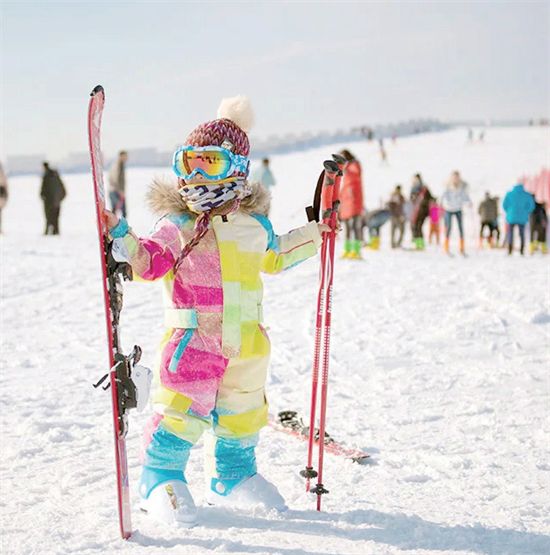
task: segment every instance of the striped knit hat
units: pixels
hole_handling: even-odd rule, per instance
[[[199,125],[186,139],[185,145],[201,147],[208,146],[222,146],[236,154],[248,157],[250,150],[250,144],[247,134],[253,126],[254,118],[250,103],[247,97],[240,95],[232,98],[224,98],[218,108],[217,119]]]

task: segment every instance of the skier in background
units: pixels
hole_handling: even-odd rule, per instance
[[[265,157],[262,161],[262,165],[256,169],[256,171],[252,173],[251,177],[251,181],[256,181],[262,184],[269,190],[277,183],[269,166],[269,159]]]
[[[8,199],[8,181],[0,162],[0,235],[2,232],[2,222],[1,217],[2,209],[6,206]]]
[[[513,245],[514,227],[518,227],[520,238],[520,254],[524,255],[525,231],[525,225],[529,219],[529,215],[535,210],[535,201],[533,195],[525,191],[520,179],[518,184],[514,186],[512,190],[507,193],[503,202],[503,207],[506,214],[506,219],[508,226],[507,240],[508,248],[508,254],[511,255],[513,251]]]
[[[170,182],[155,182],[148,195],[152,209],[165,216],[158,220],[151,235],[138,239],[124,218],[120,220],[111,212],[105,211],[111,236],[132,267],[134,274],[147,281],[163,280],[165,292],[165,323],[168,329],[160,346],[155,373],[158,385],[152,400],[154,414],[146,426],[141,452],[142,472],[140,487],[141,508],[150,517],[166,524],[189,527],[195,523],[197,512],[184,475],[191,448],[204,436],[206,499],[209,504],[231,508],[249,508],[258,504],[270,509],[285,510],[285,503],[275,486],[257,473],[255,450],[261,428],[267,424],[268,409],[264,391],[271,344],[262,323],[262,287],[260,272],[279,273],[316,254],[322,242],[321,232],[330,231],[329,226],[311,222],[283,236],[276,236],[266,215],[270,195],[261,183],[248,184],[250,143],[247,134],[254,118],[248,100],[240,96],[223,100],[216,119],[202,124],[192,131],[174,157],[174,171],[178,177],[177,188]],[[208,147],[214,147],[211,165],[204,167],[203,158],[193,154],[208,152]]]
[[[484,200],[480,203],[478,211],[481,221],[479,240],[479,248],[483,248],[483,235],[485,227],[488,227],[489,233],[487,239],[489,247],[498,246],[499,233],[498,228],[498,198],[491,197],[490,193],[486,191]],[[496,242],[493,243],[495,232],[497,235]]]
[[[467,192],[467,187],[460,177],[459,172],[455,171],[452,174],[447,184],[447,187],[441,199],[441,205],[445,212],[446,236],[444,246],[445,253],[449,255],[449,241],[451,230],[453,215],[457,220],[460,238],[460,253],[465,254],[464,240],[463,219],[462,208],[464,204],[471,204],[470,198]]]
[[[392,248],[397,248],[401,247],[404,232],[405,222],[406,221],[404,209],[405,200],[401,192],[401,185],[397,185],[388,202],[388,206],[391,216],[391,242]],[[397,241],[395,238],[396,230],[399,234]]]
[[[46,226],[44,235],[50,234],[55,235],[59,235],[59,220],[61,203],[66,196],[66,190],[57,170],[50,168],[48,162],[43,162],[44,173],[42,179],[42,183],[40,195],[44,203],[46,222]]]
[[[125,195],[126,179],[125,166],[128,158],[127,151],[120,151],[117,159],[111,166],[108,174],[109,188],[109,194],[111,202],[112,212],[116,214],[120,212],[122,217],[126,217],[127,213],[126,204],[126,193]]]
[[[535,201],[535,208],[529,217],[531,241],[530,242],[530,253],[534,254],[540,244],[542,253],[546,255],[548,251],[546,243],[548,220],[545,205],[544,203],[539,203]]]
[[[349,150],[343,149],[340,154],[345,158],[346,162],[341,183],[340,196],[339,219],[345,222],[346,230],[345,250],[342,258],[361,259],[360,249],[363,243],[363,196],[361,166]]]
[[[363,226],[367,226],[369,234],[369,241],[366,247],[372,250],[378,250],[380,242],[380,229],[391,217],[390,209],[380,209],[372,211],[365,210],[363,217]]]
[[[437,205],[437,199],[433,198],[430,202],[430,219],[429,242],[431,245],[432,241],[432,237],[434,234],[436,238],[436,242],[439,246],[440,240],[440,223],[441,217],[444,212],[441,206]]]
[[[423,225],[426,219],[429,215],[430,202],[433,197],[428,188],[423,182],[420,174],[413,175],[413,182],[410,199],[413,204],[413,212],[411,218],[411,227],[414,245],[414,250],[424,250],[425,244],[423,233]]]

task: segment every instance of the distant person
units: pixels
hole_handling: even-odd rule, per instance
[[[503,202],[503,207],[506,214],[506,219],[508,226],[507,240],[508,248],[508,254],[511,255],[513,251],[513,243],[514,227],[518,227],[520,238],[520,253],[524,255],[525,231],[525,227],[530,215],[535,210],[535,201],[533,195],[525,191],[521,181],[511,189],[506,195]]]
[[[388,206],[391,216],[391,244],[392,248],[397,248],[401,247],[403,237],[406,218],[404,209],[405,201],[401,191],[402,191],[401,185],[397,185],[390,198]],[[399,233],[398,239],[396,241],[396,232]]]
[[[59,220],[61,203],[66,196],[66,190],[57,170],[50,168],[48,162],[43,162],[44,172],[42,179],[42,185],[40,195],[44,203],[45,214],[46,218],[46,226],[44,235],[50,234],[55,235],[59,235]]]
[[[439,246],[440,240],[440,223],[441,217],[444,212],[441,206],[437,204],[437,199],[433,198],[430,202],[430,209],[429,213],[430,217],[429,243],[432,244],[432,238],[435,234],[436,242]]]
[[[361,166],[349,150],[346,149],[341,151],[341,155],[345,158],[346,162],[341,183],[340,198],[339,219],[345,223],[346,229],[345,251],[342,258],[361,259],[360,251],[363,241],[362,226],[363,228],[363,199]]]
[[[462,209],[464,204],[471,204],[470,198],[467,192],[467,187],[460,177],[459,172],[455,171],[452,174],[447,184],[447,187],[441,198],[441,205],[445,212],[446,236],[444,246],[445,253],[449,254],[449,242],[451,231],[453,216],[457,220],[459,231],[460,254],[465,254],[464,240],[463,219]]]
[[[547,235],[548,219],[546,208],[544,203],[539,203],[535,201],[535,207],[533,211],[529,216],[531,240],[530,245],[530,253],[533,254],[538,248],[540,243],[541,251],[544,255],[548,253],[546,242]]]
[[[413,212],[411,218],[411,229],[413,237],[414,247],[417,250],[424,250],[425,244],[423,233],[423,225],[426,219],[429,215],[430,202],[433,198],[428,188],[423,182],[420,174],[414,174],[410,199],[413,204]]]
[[[251,176],[251,181],[255,181],[259,182],[267,188],[268,190],[276,184],[276,182],[272,172],[269,166],[269,158],[263,158],[262,163]]]
[[[125,191],[126,183],[125,166],[128,156],[126,151],[120,151],[117,159],[111,166],[108,174],[109,188],[109,194],[111,202],[111,211],[116,214],[120,212],[123,217],[126,217],[127,213],[126,206],[126,196]]]
[[[484,200],[480,203],[478,211],[481,221],[479,240],[479,248],[483,248],[484,230],[486,226],[489,230],[489,234],[487,238],[488,244],[490,247],[497,246],[500,233],[497,234],[496,243],[493,244],[494,236],[498,229],[498,198],[492,198],[489,192],[486,192]]]
[[[372,250],[378,250],[380,241],[380,229],[391,217],[391,212],[387,209],[378,209],[370,212],[366,210],[363,219],[363,224],[367,226],[369,234],[369,242],[366,246]]]
[[[473,131],[472,129],[468,129],[468,136],[467,134],[468,142],[472,144],[474,136]]]
[[[478,139],[480,143],[484,143],[485,131],[481,131],[479,135],[479,139]]]
[[[0,165],[0,233],[2,233],[2,222],[1,217],[2,209],[6,206],[8,198],[8,183],[7,178],[4,172],[1,163]]]

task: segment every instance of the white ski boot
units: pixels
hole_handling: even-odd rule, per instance
[[[259,474],[241,479],[225,479],[207,478],[206,499],[210,505],[240,509],[248,509],[259,506],[269,510],[274,509],[282,512],[288,509],[283,498],[279,493],[276,487]]]
[[[141,499],[140,507],[141,511],[151,518],[161,523],[183,527],[191,527],[196,524],[197,510],[194,501],[186,483],[181,480],[169,480],[159,484],[152,489],[147,497]]]

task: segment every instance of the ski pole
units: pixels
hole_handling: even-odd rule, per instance
[[[324,310],[325,288],[326,260],[328,244],[328,233],[324,231],[320,257],[319,288],[317,302],[316,323],[314,343],[314,352],[312,372],[312,385],[310,419],[308,439],[308,458],[306,468],[299,473],[306,479],[306,491],[309,491],[311,478],[315,478],[317,474],[312,465],[314,439],[315,435],[316,406],[317,396],[319,366],[321,347],[321,341]],[[325,161],[323,165],[325,167],[322,191],[322,198],[326,196],[325,191],[327,191],[332,195],[334,183],[338,169],[338,165],[331,161]],[[327,216],[322,222],[329,224],[331,220]]]
[[[317,510],[321,511],[321,495],[328,493],[322,482],[325,440],[325,433],[329,366],[331,321],[332,317],[333,274],[337,223],[337,213],[339,202],[339,190],[341,178],[343,174],[342,169],[345,161],[339,156],[333,156],[338,170],[333,184],[331,196],[327,195],[323,198],[323,216],[330,217],[330,224],[331,230],[328,234],[328,254],[325,273],[326,286],[324,316],[324,324],[322,330],[322,351],[320,415],[319,434],[319,457],[317,481],[317,486],[310,491],[317,495]]]

